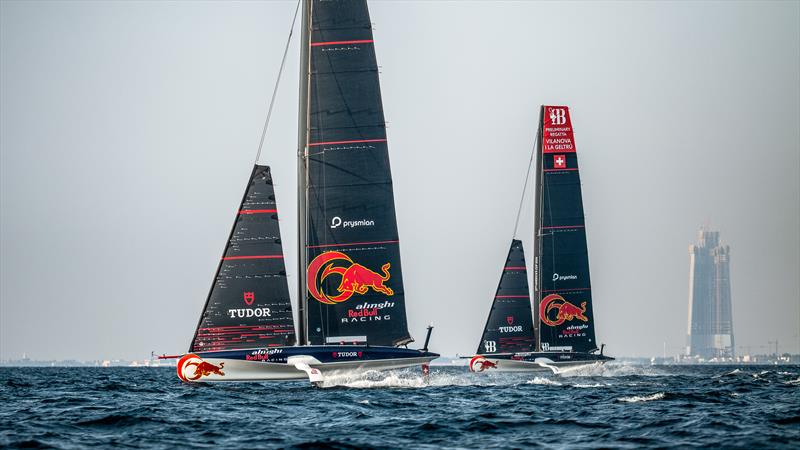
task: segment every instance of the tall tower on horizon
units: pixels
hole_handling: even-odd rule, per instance
[[[734,345],[729,268],[730,259],[729,246],[720,244],[719,231],[711,231],[703,228],[699,231],[697,244],[689,246],[690,262],[687,355],[700,357],[705,359],[718,358],[730,358],[734,356]]]

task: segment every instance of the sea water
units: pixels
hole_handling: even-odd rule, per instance
[[[473,374],[460,367],[434,367],[427,379],[417,370],[343,376],[328,380],[321,389],[304,382],[186,384],[179,381],[171,368],[0,368],[0,447],[79,448],[439,448],[590,447],[640,448],[647,447],[800,448],[800,366],[631,366],[612,363],[561,375],[491,373]]]

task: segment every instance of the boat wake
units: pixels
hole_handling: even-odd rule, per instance
[[[502,382],[503,377],[497,378],[493,376],[478,376],[468,373],[450,373],[433,369],[428,376],[424,376],[416,369],[403,369],[391,371],[382,371],[372,370],[364,372],[337,372],[325,375],[324,380],[316,386],[324,389],[341,387],[359,389],[386,388],[419,388],[457,386],[494,386],[507,383]]]
[[[595,364],[586,366],[582,366],[572,369],[560,370],[557,376],[562,377],[616,377],[639,376],[670,376],[672,374],[663,370],[650,366],[619,364],[613,363],[608,363],[604,364]]]
[[[651,401],[660,400],[665,398],[665,392],[659,392],[654,394],[645,396],[640,396],[622,397],[617,399],[617,401],[622,402],[629,403],[646,402]]]
[[[561,386],[564,384],[549,378],[538,377],[538,376],[531,380],[530,380],[525,383],[530,384],[540,385],[557,386]]]
[[[608,385],[606,385],[598,383],[592,384],[581,384],[580,383],[571,385],[572,387],[581,388],[593,388],[604,387]]]

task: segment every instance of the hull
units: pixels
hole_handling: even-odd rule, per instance
[[[516,354],[493,354],[477,355],[471,358],[469,368],[471,372],[483,372],[490,371],[544,373],[560,373],[578,368],[604,364],[614,358],[597,354],[577,352],[531,352]]]
[[[345,372],[375,370],[390,370],[424,365],[439,357],[438,354],[402,348],[390,347],[349,345],[345,346],[313,346],[279,347],[210,352],[198,352],[182,356],[177,365],[177,375],[184,382],[234,382],[300,380],[307,379],[313,382],[320,382],[327,376]]]

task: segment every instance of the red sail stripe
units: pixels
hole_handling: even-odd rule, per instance
[[[229,331],[249,331],[253,330],[257,331],[262,330],[270,330],[281,327],[281,325],[262,325],[264,326],[246,327],[222,327],[204,328],[200,328],[200,331],[218,332]]]
[[[563,171],[575,171],[580,170],[577,168],[563,168],[559,169],[545,169],[542,171],[546,172]]]
[[[543,292],[559,292],[578,291],[583,291],[592,289],[590,288],[563,288],[565,289],[545,290],[540,291]]]
[[[529,296],[527,295],[505,295],[501,296],[497,295],[499,296],[495,296],[495,298],[529,298]]]
[[[270,330],[241,330],[219,331],[209,331],[199,332],[197,336],[208,337],[221,337],[238,335],[242,335],[248,333],[254,333],[262,335],[268,335],[274,333],[281,333],[293,330],[289,329],[277,328]]]
[[[200,328],[200,330],[209,330],[228,329],[237,329],[241,328],[246,329],[258,329],[259,327],[268,326],[266,325],[260,325],[256,326],[221,326],[204,328]]]
[[[372,43],[375,41],[371,39],[367,40],[354,40],[338,41],[316,42],[309,44],[313,47],[319,46],[336,45],[356,44],[365,43]]]
[[[382,139],[376,139],[354,140],[336,141],[332,141],[313,143],[309,143],[308,146],[311,147],[325,145],[347,144],[356,143],[382,142],[386,142],[388,140],[384,138]]]
[[[331,244],[318,245],[312,246],[307,246],[306,248],[313,248],[336,247],[348,246],[365,245],[381,244],[394,243],[398,243],[400,240],[390,240],[386,241],[364,242],[349,243]]]
[[[505,267],[504,270],[524,270],[527,268],[523,266],[507,266],[509,267]]]
[[[259,324],[261,325],[245,326],[219,326],[203,328],[200,328],[200,330],[211,330],[234,329],[243,329],[247,330],[251,329],[255,330],[273,328],[278,328],[283,325],[279,325]]]
[[[242,214],[254,214],[271,213],[275,213],[279,212],[275,209],[262,209],[260,210],[241,210],[237,213]]]
[[[282,259],[284,255],[253,255],[249,256],[237,256],[223,257],[222,260],[232,260],[255,259]]]

